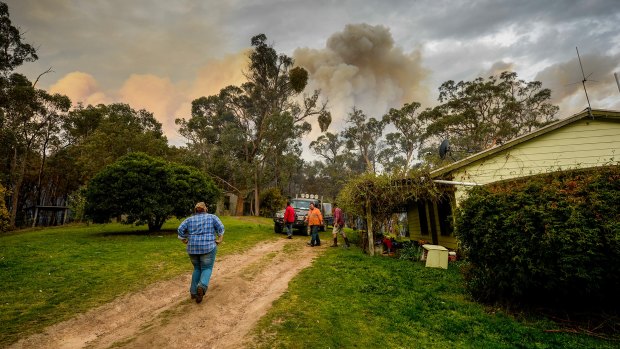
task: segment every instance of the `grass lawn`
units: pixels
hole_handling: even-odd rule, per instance
[[[176,237],[177,220],[170,220],[164,226],[161,233],[148,234],[146,228],[118,224],[65,226],[50,228],[29,230],[0,235],[0,348],[7,345],[26,335],[37,332],[46,326],[68,319],[77,314],[112,300],[122,294],[133,292],[156,281],[170,278],[190,272],[192,268],[183,245]],[[251,217],[221,217],[226,229],[224,242],[218,250],[218,257],[242,251],[261,241],[278,237],[273,232],[273,224],[270,219]]]
[[[558,329],[555,323],[539,318],[523,317],[517,319],[497,309],[489,309],[468,299],[458,267],[452,264],[448,270],[425,268],[421,262],[405,261],[387,257],[368,257],[358,249],[328,248],[326,252],[291,282],[287,291],[259,323],[255,331],[260,341],[253,345],[262,348],[594,348],[616,348],[619,343],[571,333],[549,333],[544,331]],[[16,232],[0,236],[0,348],[22,337],[109,301],[122,294],[136,291],[145,285],[192,271],[182,243],[177,240],[175,230],[179,221],[171,221],[164,226],[165,232],[149,235],[144,229],[116,224],[60,227]],[[273,233],[273,223],[268,219],[249,217],[234,218],[223,217],[227,232],[217,256],[241,252],[260,241],[283,237]],[[329,231],[321,234],[322,244],[331,244]]]
[[[413,262],[380,256],[372,257],[365,255],[357,248],[347,249],[330,249],[309,268],[301,272],[290,284],[287,293],[274,303],[273,307],[254,330],[259,342],[253,344],[259,348],[618,348],[618,342],[611,342],[583,335],[564,333],[549,333],[544,330],[557,329],[557,324],[540,318],[514,318],[497,309],[490,309],[469,300],[463,287],[463,280],[456,265],[450,264],[449,270],[425,268],[423,262]]]

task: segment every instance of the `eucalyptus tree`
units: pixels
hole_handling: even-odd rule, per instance
[[[32,170],[38,173],[40,179],[50,143],[58,139],[60,131],[57,126],[68,110],[71,104],[66,96],[49,94],[45,91],[36,89],[33,85],[25,76],[18,74],[12,74],[7,80],[10,87],[2,92],[9,102],[2,105],[2,144],[6,146],[4,155],[6,168],[8,176],[6,180],[9,185],[11,198],[10,203],[11,225],[14,226],[20,202],[22,187],[30,167],[39,163],[38,170]],[[37,196],[36,192],[31,200],[36,204]],[[40,185],[39,179],[35,192],[39,191]]]
[[[96,106],[79,107],[70,114],[64,127],[70,141],[73,142],[73,150],[76,157],[76,163],[82,171],[82,182],[86,181],[107,165],[124,155],[134,152],[142,152],[155,156],[165,156],[168,148],[167,139],[163,133],[161,123],[155,119],[152,113],[144,109],[136,110],[126,104],[115,103],[108,105],[101,104]]]
[[[0,184],[6,186],[7,192],[2,194],[12,197],[9,203],[11,209],[10,216],[10,226],[14,226],[18,199],[23,177],[20,173],[23,165],[25,170],[24,154],[26,154],[24,147],[24,140],[19,138],[24,133],[14,128],[21,124],[15,119],[27,119],[31,109],[35,109],[36,92],[31,84],[25,76],[18,74],[13,74],[14,69],[20,66],[25,62],[34,61],[38,58],[34,47],[21,41],[23,36],[19,28],[14,25],[10,18],[9,9],[6,3],[0,1],[0,150],[0,167],[1,171]],[[19,111],[26,113],[19,115]],[[23,96],[24,100],[20,100]]]
[[[515,72],[503,72],[498,77],[494,76],[484,79],[480,77],[472,81],[461,81],[457,83],[451,80],[443,83],[439,88],[439,106],[427,110],[420,114],[420,118],[428,124],[426,134],[427,142],[435,148],[444,139],[449,139],[454,159],[458,159],[483,150],[499,142],[508,140],[535,130],[554,121],[558,107],[550,104],[551,91],[543,87],[540,81],[527,82],[518,78]]]
[[[313,152],[325,160],[328,165],[334,165],[342,154],[345,146],[345,140],[341,138],[338,134],[334,134],[327,132],[324,134],[319,136],[316,140],[311,142],[309,146]]]
[[[353,107],[346,120],[347,126],[342,134],[346,142],[347,148],[358,152],[365,164],[365,171],[374,174],[377,160],[377,151],[385,126],[385,122],[371,117],[367,119],[367,117],[362,110]]]
[[[189,141],[188,147],[203,149],[198,151],[214,152],[219,151],[231,155],[230,159],[239,172],[221,180],[227,181],[242,177],[250,180],[244,183],[240,179],[234,186],[239,195],[243,197],[253,190],[254,194],[254,213],[258,215],[260,190],[263,184],[277,180],[282,157],[296,144],[301,136],[311,131],[310,118],[316,117],[323,132],[331,122],[331,116],[326,107],[326,103],[321,103],[319,99],[319,90],[310,95],[304,95],[300,104],[296,98],[301,94],[306,86],[308,77],[307,71],[300,67],[294,67],[293,59],[283,54],[279,55],[273,47],[266,42],[267,38],[263,33],[251,39],[252,50],[249,56],[249,65],[245,75],[247,81],[239,87],[231,86],[222,89],[219,94],[205,98],[201,111],[193,109],[190,120],[177,119],[181,132]],[[232,144],[216,137],[210,137],[210,132],[203,127],[214,126],[219,121],[223,121],[227,131],[235,132],[235,140]],[[265,178],[263,173],[269,163],[275,170],[271,178]],[[204,119],[193,123],[193,118]],[[204,150],[214,145],[215,149]]]
[[[421,149],[425,128],[424,122],[420,118],[417,112],[421,105],[417,102],[405,103],[401,109],[390,109],[388,113],[383,116],[383,122],[391,124],[395,127],[397,132],[389,133],[385,136],[387,147],[379,153],[379,159],[383,166],[389,173],[399,169],[405,172],[411,167],[413,161]]]
[[[13,25],[11,21],[8,7],[6,3],[0,1],[0,72],[5,76],[11,73],[16,68],[20,66],[25,62],[34,61],[38,59],[35,48],[29,44],[22,42],[22,38],[23,36],[19,28]]]

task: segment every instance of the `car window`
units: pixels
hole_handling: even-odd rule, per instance
[[[308,210],[309,208],[310,201],[297,201],[293,200],[291,203],[291,206],[296,209],[301,209]]]
[[[323,208],[325,213],[330,214],[332,213],[332,207],[331,203],[323,203]]]

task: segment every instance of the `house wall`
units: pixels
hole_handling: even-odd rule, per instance
[[[482,184],[543,173],[569,169],[595,167],[620,162],[620,123],[612,120],[588,119],[583,119],[576,122],[516,145],[492,156],[474,162],[452,172],[454,181],[473,182]],[[457,203],[464,199],[467,187],[457,186],[457,191],[455,195]]]

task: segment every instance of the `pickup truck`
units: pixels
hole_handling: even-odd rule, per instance
[[[331,203],[322,203],[319,199],[303,198],[295,198],[290,200],[291,205],[295,211],[296,220],[293,224],[293,229],[298,230],[307,235],[309,235],[308,227],[305,219],[308,213],[310,203],[314,203],[316,207],[320,209],[323,216],[323,226],[319,227],[321,231],[326,231],[328,226],[333,224],[333,216]],[[284,223],[284,210],[281,210],[275,213],[274,219],[274,232],[280,234],[285,230]]]

